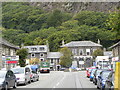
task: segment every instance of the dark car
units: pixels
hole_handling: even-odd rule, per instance
[[[93,75],[94,75],[93,80],[93,82],[96,86],[97,82],[98,77],[103,70],[101,69],[96,69]]]
[[[111,72],[110,70],[105,70],[107,71],[102,71],[98,77],[97,82],[97,88],[100,89],[104,89],[105,88],[105,84],[108,76]]]
[[[108,90],[113,90],[114,88],[114,72],[111,72],[108,77],[105,84],[105,88],[110,89]]]
[[[12,71],[10,70],[0,70],[0,89],[4,89],[2,88],[7,89],[11,87],[16,88],[17,84],[16,77]]]

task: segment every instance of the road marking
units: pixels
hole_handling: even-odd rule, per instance
[[[55,88],[64,80],[66,75],[64,75],[64,77],[52,88]]]

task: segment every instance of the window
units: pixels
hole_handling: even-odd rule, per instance
[[[51,59],[51,63],[53,63],[53,59]]]
[[[31,51],[36,51],[38,49],[36,48],[31,48]]]
[[[38,48],[41,50],[39,51],[44,51],[45,48],[43,47]]]
[[[61,61],[58,59],[57,62],[58,63]]]
[[[90,55],[90,52],[87,52],[87,55]]]
[[[43,57],[45,55],[42,53],[40,53],[40,57]]]
[[[40,61],[44,61],[43,57],[42,59],[41,57]]]
[[[31,54],[31,57],[35,57],[35,54]]]
[[[82,55],[83,55],[83,49],[79,49],[79,54]]]

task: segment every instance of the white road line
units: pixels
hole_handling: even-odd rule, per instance
[[[64,77],[52,88],[56,88],[65,78],[65,74]]]

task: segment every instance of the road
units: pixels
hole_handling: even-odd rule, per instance
[[[93,83],[88,80],[90,79],[86,77],[86,72],[84,71],[74,72],[70,72],[56,71],[52,71],[49,73],[44,73],[40,74],[40,78],[39,81],[35,82],[33,82],[30,84],[24,85],[26,86],[22,85],[19,85],[18,88],[51,88],[52,90],[56,88],[96,88],[96,87]]]

